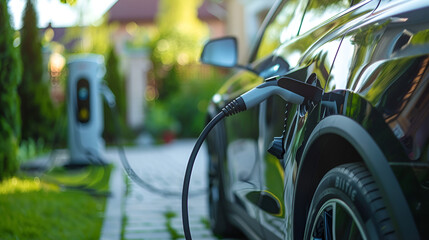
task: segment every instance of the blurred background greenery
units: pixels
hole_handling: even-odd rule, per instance
[[[19,171],[20,166],[44,155],[51,161],[54,149],[67,148],[67,58],[75,54],[95,53],[104,56],[106,71],[104,80],[115,95],[121,127],[129,144],[135,144],[135,140],[144,135],[153,143],[162,143],[185,137],[197,137],[204,125],[206,109],[210,98],[221,84],[224,72],[200,65],[198,61],[202,45],[210,36],[208,25],[198,19],[197,10],[202,2],[198,0],[191,0],[186,4],[170,0],[160,0],[153,21],[149,24],[143,24],[132,21],[123,22],[112,19],[107,12],[96,24],[59,28],[51,27],[39,28],[37,24],[38,16],[34,0],[25,0],[26,4],[22,17],[22,29],[13,29],[8,10],[8,1],[0,1],[0,121],[0,211],[4,220],[0,224],[0,239],[98,239],[102,223],[111,166],[95,166],[79,169],[57,168],[41,173]],[[107,144],[115,144],[119,134],[113,123],[109,107],[104,105],[105,126],[103,136]],[[136,93],[129,89],[137,82],[142,88]],[[137,106],[137,122],[130,121],[130,112],[134,114]],[[60,1],[72,5],[78,1]],[[52,224],[57,227],[50,231]]]
[[[174,0],[147,0],[143,2],[136,0],[6,0],[1,3],[0,69],[1,97],[0,135],[2,140],[0,155],[0,178],[13,175],[18,169],[19,164],[54,149],[67,147],[67,123],[65,102],[67,97],[67,59],[74,54],[96,53],[104,56],[106,67],[105,80],[116,96],[121,124],[129,144],[153,142],[157,143],[168,142],[176,138],[197,137],[205,122],[205,112],[210,99],[229,74],[229,70],[201,65],[198,60],[204,43],[209,39],[229,35],[237,36],[239,43],[239,63],[244,65],[248,56],[250,43],[254,42],[258,29],[274,0],[261,1],[255,0],[190,0],[185,3]],[[118,134],[113,125],[108,108],[104,106],[105,128],[103,136],[108,144],[114,144]],[[55,15],[65,6],[78,14],[72,25],[57,25]],[[61,21],[69,19],[69,15],[60,16]],[[94,17],[93,10],[99,10],[100,14]],[[10,8],[13,14],[11,22]],[[18,8],[23,14],[17,14]],[[41,18],[39,12],[44,14]]]
[[[22,26],[20,30],[14,30],[11,26],[6,0],[2,2],[2,25],[1,46],[5,56],[1,61],[2,103],[1,133],[3,142],[0,158],[0,178],[13,175],[18,170],[18,165],[41,154],[45,154],[54,148],[67,148],[66,100],[67,96],[67,58],[73,54],[86,53],[95,53],[105,56],[106,72],[104,79],[112,90],[116,97],[121,124],[128,142],[132,144],[135,139],[142,135],[150,138],[155,143],[168,142],[175,138],[197,137],[205,122],[205,114],[210,98],[220,86],[226,74],[225,70],[221,70],[202,65],[198,62],[203,43],[209,39],[220,23],[207,13],[204,21],[200,20],[202,0],[190,0],[185,4],[172,0],[152,1],[157,3],[156,13],[152,13],[153,17],[147,21],[143,20],[124,20],[114,15],[118,15],[119,1],[95,23],[84,26],[78,23],[74,26],[65,28],[57,28],[50,25],[45,28],[39,28],[37,24],[38,19],[35,4],[32,0],[25,0],[26,4],[22,17]],[[136,57],[144,60],[147,66],[142,80],[144,84],[140,98],[131,98],[127,85],[132,71],[127,67],[132,65]],[[104,106],[105,128],[103,136],[108,144],[114,144],[118,134],[111,119],[109,109]],[[143,101],[140,109],[143,115],[138,123],[130,123],[129,112],[134,110],[128,106],[133,105],[135,101]],[[65,4],[76,5],[77,1],[60,1]],[[81,7],[81,15],[85,16],[85,9]]]
[[[211,38],[233,34],[239,38],[241,50],[247,49],[251,37],[255,36],[261,22],[273,1],[250,0],[245,3],[239,0],[190,0],[185,2],[174,0],[109,0],[112,4],[100,18],[88,24],[87,18],[95,8],[91,4],[100,0],[6,0],[0,2],[0,209],[4,221],[0,222],[0,239],[86,239],[78,233],[88,232],[87,239],[96,239],[99,235],[111,166],[89,168],[73,170],[62,168],[56,168],[44,173],[42,177],[21,172],[20,167],[43,155],[56,155],[53,150],[67,148],[67,60],[71,55],[93,53],[104,56],[106,71],[104,80],[116,96],[120,124],[128,144],[150,144],[167,143],[177,138],[196,138],[204,126],[207,107],[211,98],[229,74],[229,70],[200,65],[199,59],[203,44]],[[78,11],[80,16],[73,26],[57,26],[46,22],[41,25],[39,12],[48,10],[47,4],[67,6]],[[105,118],[103,137],[108,145],[115,144],[119,134],[113,123],[109,109],[105,104],[104,109]],[[24,6],[19,27],[11,20],[10,7],[20,2]],[[49,223],[56,224],[61,231],[47,232]],[[77,190],[73,184],[88,186]],[[247,52],[239,58],[242,64]],[[51,8],[49,15],[60,8]]]

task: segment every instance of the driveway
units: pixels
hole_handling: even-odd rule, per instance
[[[117,149],[112,148],[107,151],[107,158],[115,164],[116,168],[112,173],[110,185],[112,196],[107,200],[106,210],[101,239],[183,239],[183,230],[181,218],[181,193],[184,173],[189,156],[196,140],[178,140],[170,144],[147,147],[131,147],[125,149],[126,156],[131,166],[139,177],[151,187],[149,188],[140,186],[127,177],[123,171]],[[193,239],[218,239],[211,234],[208,225],[207,186],[206,172],[207,166],[207,155],[205,146],[203,146],[196,160],[191,180],[190,193],[194,195],[189,199],[189,209],[190,225]]]

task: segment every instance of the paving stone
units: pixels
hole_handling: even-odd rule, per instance
[[[132,218],[150,219],[155,219],[153,220],[161,219],[165,219],[164,213],[160,212],[154,212],[136,211],[132,211],[128,209],[125,212],[127,216],[127,217]]]
[[[124,200],[125,186],[123,175],[119,167],[117,162],[112,170],[109,183],[110,192],[113,194],[107,199],[103,224],[100,236],[100,239],[113,240],[120,239],[121,230],[122,226],[122,205]]]
[[[139,226],[164,226],[166,225],[166,221],[164,219],[163,221],[157,220],[152,221],[150,220],[140,220],[134,219],[132,220],[127,222],[125,226],[132,226],[130,227]]]
[[[132,219],[128,221],[128,219],[127,218],[127,222],[125,226],[163,226],[166,224],[166,220],[165,219],[159,220],[153,220],[145,219],[147,220],[136,219]]]
[[[135,226],[126,226],[125,229],[126,232],[146,232],[150,231],[155,232],[163,231],[167,231],[166,225],[165,224],[163,225],[143,225],[139,226],[133,225]]]
[[[206,237],[201,237],[201,236],[197,239],[200,240],[218,240],[220,239],[214,236]],[[185,240],[185,238],[179,238],[181,239],[177,239],[180,240]],[[226,240],[228,239],[223,239]],[[235,239],[230,239],[233,240]]]
[[[124,234],[124,238],[127,239],[140,239],[149,240],[154,239],[152,240],[159,239],[163,239],[163,240],[167,239],[171,239],[171,237],[170,233],[166,232],[127,232]]]

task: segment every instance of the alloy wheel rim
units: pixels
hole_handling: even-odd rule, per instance
[[[311,232],[310,239],[315,240],[319,240],[323,239],[327,240],[346,239],[360,239],[367,240],[363,225],[359,218],[346,203],[339,199],[330,199],[322,205],[317,214]]]

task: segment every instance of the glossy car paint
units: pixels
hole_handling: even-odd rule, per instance
[[[288,105],[278,97],[269,98],[257,107],[224,120],[216,129],[220,142],[208,148],[225,149],[218,152],[219,166],[223,175],[226,197],[233,221],[243,227],[251,238],[276,239],[302,239],[308,207],[318,183],[327,171],[340,164],[358,161],[363,161],[374,177],[380,189],[399,238],[413,239],[428,238],[429,196],[429,158],[428,154],[429,102],[428,68],[429,58],[429,3],[425,1],[382,1],[375,0],[350,3],[352,7],[341,9],[321,24],[314,27],[291,27],[297,33],[284,42],[280,40],[262,54],[258,48],[248,64],[260,74],[244,71],[236,74],[227,82],[214,98],[211,115],[230,100],[259,84],[268,76],[285,75],[304,82],[313,82],[325,88],[325,94],[320,104],[304,106]],[[279,159],[266,152],[273,138],[281,135],[284,130],[286,134],[284,159]],[[295,7],[309,11],[306,1],[298,1]],[[283,2],[279,4],[277,12],[281,10]]]

